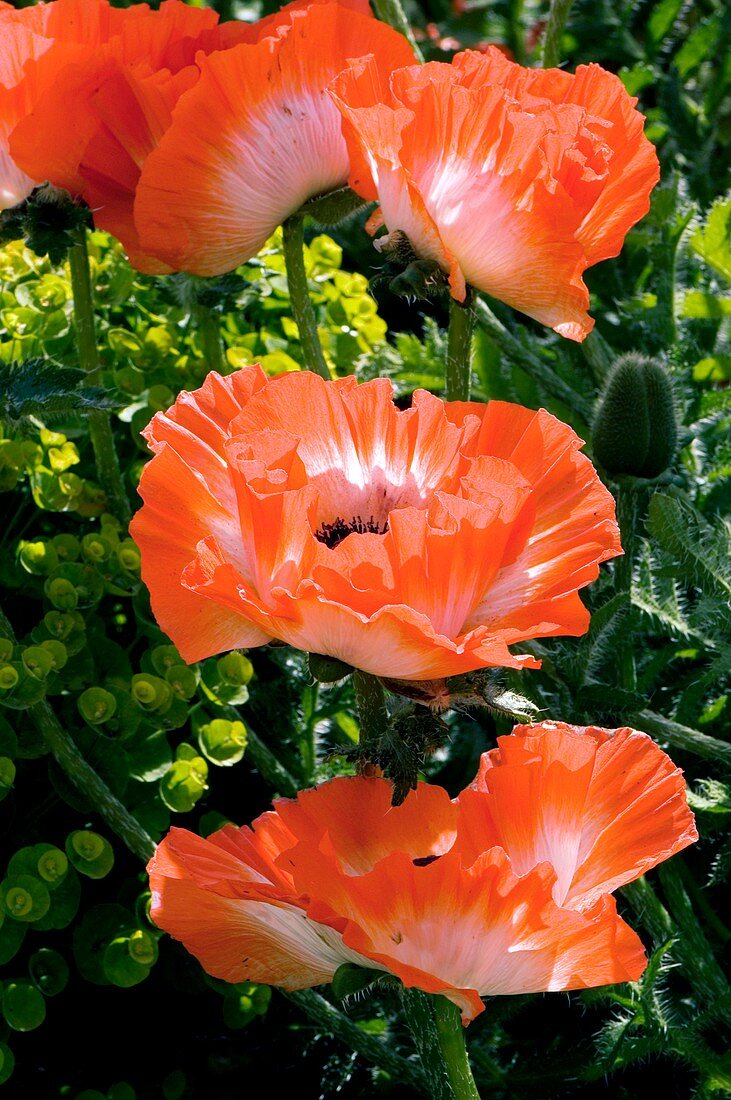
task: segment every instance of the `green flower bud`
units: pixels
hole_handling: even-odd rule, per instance
[[[39,576],[46,576],[56,568],[59,562],[57,551],[53,545],[43,540],[29,541],[22,540],[19,545],[18,556],[20,563],[27,572]]]
[[[671,463],[677,446],[677,423],[672,383],[669,374],[659,362],[634,353],[629,353],[618,359],[608,377],[594,421],[593,440],[594,456],[610,475],[630,475],[643,478],[655,478],[665,471]]]
[[[250,661],[239,651],[233,651],[218,659],[217,666],[219,675],[224,682],[232,686],[243,686],[249,683],[253,675],[253,667]]]
[[[114,863],[114,852],[108,841],[98,834],[90,830],[78,830],[73,832],[67,837],[65,847],[70,861],[78,872],[92,879],[99,879],[104,877],[110,872]]]
[[[23,664],[28,673],[38,680],[45,680],[53,670],[54,666],[54,661],[51,653],[46,649],[41,646],[29,646],[22,650],[21,659]]]
[[[189,745],[188,747],[193,754],[192,758],[178,758],[162,778],[160,782],[160,794],[163,801],[168,808],[176,812],[187,812],[191,810],[207,788],[207,766],[204,759],[196,755]]]
[[[113,549],[111,544],[104,537],[94,534],[88,534],[82,538],[82,556],[88,562],[92,564],[100,564],[106,562],[111,556]]]
[[[153,666],[158,674],[164,677],[166,673],[169,669],[184,663],[176,647],[172,645],[160,645],[150,651],[150,658]]]
[[[247,731],[243,722],[223,719],[215,719],[201,726],[198,732],[198,742],[202,753],[210,761],[221,766],[231,766],[242,759],[247,741]]]
[[[10,664],[5,664],[0,667],[0,692],[10,692],[16,687],[20,679],[20,675],[16,667]]]
[[[68,580],[61,577],[56,577],[51,580],[47,580],[44,589],[46,595],[55,608],[61,611],[70,611],[75,609],[79,601],[75,586]]]
[[[52,539],[52,543],[56,551],[59,561],[64,562],[72,562],[77,560],[80,555],[81,549],[81,545],[78,539],[74,536],[70,534],[61,534],[56,536]]]
[[[332,683],[344,678],[353,672],[353,668],[345,663],[335,658],[311,652],[308,656],[309,669],[313,677],[321,683]]]
[[[46,651],[50,655],[52,662],[52,668],[55,672],[61,669],[66,665],[68,658],[68,652],[66,647],[60,641],[53,639],[41,641],[41,648]]]
[[[11,639],[2,637],[0,637],[0,662],[9,662],[12,660],[14,649],[14,644]]]
[[[50,906],[50,894],[45,884],[33,876],[24,874],[8,875],[0,885],[0,896],[5,913],[15,920],[25,922],[34,922],[41,919],[47,913]]]
[[[69,967],[65,960],[57,951],[43,947],[33,955],[29,961],[28,967],[31,978],[38,989],[46,996],[54,996],[61,992],[66,986],[69,978]]]
[[[53,610],[47,613],[44,617],[43,621],[46,628],[52,636],[61,641],[65,640],[71,633],[74,629],[75,623],[74,617],[71,614]]]
[[[105,977],[113,984],[122,988],[129,988],[140,983],[148,976],[150,967],[136,959],[130,952],[130,936],[117,936],[106,948],[103,958],[103,969]]]
[[[168,683],[158,677],[144,673],[133,675],[131,685],[131,694],[140,707],[148,711],[157,711],[164,712],[169,706],[172,700],[172,690]]]
[[[85,690],[79,697],[77,701],[78,708],[85,721],[91,725],[103,724],[112,718],[116,710],[116,700],[111,693],[100,687],[92,687]]]
[[[121,569],[125,572],[135,576],[139,574],[141,558],[139,549],[131,539],[125,539],[117,549],[117,560]]]
[[[15,780],[16,772],[16,768],[14,762],[8,757],[4,756],[0,756],[0,802],[4,799],[11,789]]]
[[[152,934],[142,929],[138,929],[131,934],[128,939],[128,951],[132,959],[144,966],[150,967],[157,961],[158,955],[158,948],[156,939]]]
[[[14,1030],[22,1032],[33,1030],[41,1025],[45,1018],[46,1010],[44,997],[34,985],[27,981],[12,981],[6,983],[3,991],[2,1010],[8,1025]]]
[[[198,676],[195,670],[185,665],[179,664],[167,669],[165,673],[165,679],[177,697],[188,700],[195,694],[198,684]]]
[[[52,890],[64,880],[68,871],[68,860],[64,852],[54,846],[48,846],[39,857],[37,861],[37,871],[39,876],[47,885],[48,890]]]

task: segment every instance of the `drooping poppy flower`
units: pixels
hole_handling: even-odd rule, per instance
[[[509,304],[572,340],[583,340],[594,325],[588,314],[589,296],[581,275],[588,267],[619,253],[626,233],[649,209],[649,194],[659,177],[657,155],[643,132],[643,118],[618,78],[594,64],[579,67],[575,76],[559,70],[529,70],[512,62],[493,46],[483,54],[469,51],[456,55],[451,64],[435,63],[395,71],[388,79],[366,57],[352,64],[331,84],[331,93],[342,112],[351,158],[350,186],[366,199],[377,199],[381,207],[371,225],[373,232],[384,223],[390,234],[380,242],[388,248],[392,234],[404,234],[420,257],[435,261],[448,274],[453,298],[464,301],[467,283]]]
[[[350,167],[339,114],[325,88],[350,58],[371,55],[376,70],[385,72],[413,61],[413,53],[405,39],[390,27],[350,5],[323,2],[293,9],[286,24],[280,24],[276,33],[204,60],[200,82],[180,103],[171,126],[143,167],[135,204],[136,227],[145,248],[173,268],[203,276],[227,272],[256,254],[280,223],[311,198],[345,185]]]
[[[148,273],[170,270],[139,246],[133,218],[134,193],[142,163],[170,124],[176,101],[199,79],[198,57],[258,37],[259,29],[240,22],[218,26],[218,16],[211,8],[194,8],[177,0],[165,0],[157,11],[142,3],[126,9],[113,9],[106,0],[59,0],[24,10],[14,19],[0,10],[0,84],[0,114],[5,155],[21,180],[9,197],[17,202],[26,197],[36,182],[49,182],[86,202],[92,208],[96,225],[115,234],[122,242],[135,266]]]
[[[210,974],[227,981],[253,980],[295,989],[328,982],[343,962],[393,973],[407,985],[446,996],[460,1007],[465,1024],[482,1011],[482,996],[576,989],[637,979],[645,968],[644,950],[635,932],[619,918],[611,892],[698,839],[680,771],[646,734],[626,728],[613,731],[547,722],[517,727],[483,758],[476,782],[452,803],[444,789],[420,783],[401,806],[391,807],[391,785],[381,779],[339,778],[278,803],[249,827],[226,826],[206,840],[182,829],[172,829],[149,864],[153,920],[185,945]]]
[[[505,403],[447,403],[418,390],[408,411],[393,405],[391,382],[381,378],[358,386],[352,377],[330,382],[304,371],[268,379],[258,366],[224,377],[211,373],[199,391],[181,394],[170,411],[155,416],[144,434],[156,456],[147,464],[139,488],[145,504],[131,523],[156,619],[188,662],[235,647],[258,646],[274,638],[311,652],[329,655],[373,674],[403,679],[432,679],[488,666],[539,667],[533,656],[510,654],[509,644],[548,635],[582,635],[590,617],[576,593],[598,575],[599,563],[621,552],[612,498],[599,479],[573,430],[548,413]]]

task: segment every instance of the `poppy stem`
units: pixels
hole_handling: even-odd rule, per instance
[[[194,311],[194,318],[200,347],[207,370],[223,373],[226,365],[221,337],[219,316],[209,307],[198,304]]]
[[[542,55],[542,68],[554,68],[560,62],[560,39],[574,0],[551,0],[551,4],[544,37]]]
[[[68,257],[71,281],[78,352],[80,365],[92,383],[98,383],[100,368],[96,337],[86,229],[82,226],[74,235],[74,241],[69,250]],[[110,509],[126,528],[132,515],[118,460],[109,414],[101,409],[90,409],[87,414],[89,430],[99,481],[108,499]]]
[[[359,741],[361,766],[374,757],[382,737],[387,730],[389,719],[384,688],[377,677],[356,669],[353,674],[353,682],[360,723],[360,737]]]
[[[480,1100],[480,1095],[477,1089],[471,1069],[465,1041],[465,1030],[462,1025],[458,1007],[443,996],[434,996],[434,1012],[439,1043],[449,1081],[455,1100]]]
[[[445,370],[445,395],[447,400],[468,401],[470,397],[471,381],[472,339],[475,324],[474,291],[468,286],[464,304],[450,298],[450,307],[447,352]]]
[[[624,556],[617,559],[615,570],[616,591],[626,597],[627,606],[632,609],[632,581],[637,539],[637,532],[640,510],[640,495],[634,484],[628,479],[622,479],[617,481],[617,520],[619,525]],[[622,640],[618,654],[620,687],[630,691],[637,691],[637,681],[633,642],[631,636]]]
[[[377,17],[382,21],[390,25],[406,38],[413,50],[417,61],[422,63],[424,59],[423,55],[416,41],[400,0],[373,0],[373,4]]]
[[[525,371],[539,386],[552,396],[564,402],[588,424],[592,417],[592,403],[580,395],[554,371],[550,364],[530,350],[516,338],[492,311],[486,301],[479,297],[476,302],[477,323],[490,337],[507,359],[511,363]]]
[[[27,707],[28,714],[49,748],[60,767],[77,789],[88,799],[95,812],[99,814],[110,828],[126,845],[132,853],[146,863],[155,852],[155,842],[125,806],[119,801],[93,768],[88,763],[66,729],[62,726],[48,702],[45,698]],[[17,645],[17,640],[11,624],[0,608],[0,634]]]
[[[308,283],[304,260],[304,222],[302,216],[294,214],[283,222],[283,249],[292,311],[298,328],[306,368],[326,380],[330,380],[330,372],[325,361],[317,330],[317,323],[313,306],[308,291]]]

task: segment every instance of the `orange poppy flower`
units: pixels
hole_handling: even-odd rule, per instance
[[[391,807],[391,785],[383,779],[339,778],[278,803],[249,827],[226,826],[206,840],[182,829],[172,829],[149,864],[153,920],[183,943],[211,975],[232,982],[253,980],[293,989],[329,982],[340,964],[351,963],[395,974],[405,985],[446,996],[460,1007],[465,1024],[483,1010],[482,996],[583,988],[637,979],[646,966],[642,943],[618,915],[611,892],[698,839],[680,771],[646,734],[625,728],[614,731],[547,722],[519,727],[484,756],[476,782],[452,803],[443,788],[420,783],[401,806]]]
[[[255,255],[278,225],[310,198],[346,184],[349,167],[339,112],[326,93],[327,84],[351,58],[369,54],[377,72],[413,62],[413,52],[402,35],[351,5],[320,3],[294,8],[275,34],[203,60],[201,80],[176,109],[174,122],[144,165],[134,206],[137,229],[145,248],[173,268],[208,276],[228,271]]]
[[[467,283],[502,300],[571,339],[582,341],[594,325],[587,312],[590,297],[581,275],[589,266],[619,253],[627,230],[649,210],[649,194],[659,177],[657,156],[643,132],[643,118],[618,78],[594,64],[580,67],[575,76],[558,70],[531,70],[514,63],[493,46],[483,54],[466,50],[449,64],[435,63],[398,70],[387,79],[367,57],[355,62],[334,81],[330,90],[343,115],[352,164],[350,184],[363,197],[381,202],[372,230],[385,223],[390,234],[406,234],[418,256],[435,261],[448,274],[453,298],[464,301]]]
[[[196,82],[200,74],[197,57],[256,37],[258,30],[240,22],[217,26],[218,15],[209,8],[194,8],[177,0],[165,0],[157,11],[142,3],[126,9],[114,9],[104,0],[59,0],[24,10],[14,19],[0,11],[0,29],[7,23],[0,46],[0,66],[14,67],[12,80],[3,80],[0,67],[0,111],[6,135],[7,155],[24,181],[11,195],[17,202],[28,194],[36,181],[46,181],[83,199],[93,211],[96,225],[120,238],[135,266],[148,273],[170,270],[140,247],[133,222],[133,201],[141,164],[170,124],[177,99]]]
[[[411,408],[402,412],[393,405],[391,382],[380,378],[358,386],[353,377],[327,382],[312,373],[295,372],[268,379],[259,367],[250,367],[224,378],[212,372],[199,391],[181,393],[172,409],[156,415],[144,433],[155,455],[143,472],[139,490],[145,503],[132,522],[155,617],[188,662],[239,646],[257,646],[276,638],[307,651],[333,656],[370,673],[402,679],[433,679],[487,666],[539,667],[533,656],[510,654],[508,644],[548,635],[580,635],[588,628],[589,615],[576,593],[597,576],[600,562],[621,553],[612,497],[601,483],[573,430],[548,413],[505,403],[445,403],[425,391],[416,391]]]

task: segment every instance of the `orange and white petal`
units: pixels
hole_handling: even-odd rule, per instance
[[[588,628],[589,616],[576,593],[597,577],[600,563],[622,553],[613,498],[601,482],[590,460],[578,452],[583,443],[570,428],[543,410],[534,413],[500,402],[489,402],[482,420],[482,427],[473,445],[476,451],[496,449],[520,471],[533,488],[525,506],[529,511],[529,523],[520,524],[520,539],[514,538],[495,578],[466,626],[486,623],[491,630],[499,631],[509,643],[543,635],[581,634]]]
[[[452,847],[456,838],[457,808],[442,787],[420,784],[410,791],[402,805],[392,807],[393,787],[387,780],[361,777],[335,778],[310,790],[301,791],[296,800],[280,800],[274,804],[277,815],[299,842],[316,850],[323,850],[323,840],[327,836],[327,850],[343,872],[350,876],[367,874],[375,865],[395,851],[406,853],[410,859],[427,860],[443,855]],[[278,862],[288,871],[296,861],[295,853],[284,852]]]
[[[499,844],[506,850],[517,873],[525,873],[544,860],[554,867],[557,877],[553,896],[559,905],[584,910],[592,906],[605,894],[632,880],[697,839],[693,817],[687,805],[682,773],[647,735],[626,728],[615,731],[548,722],[529,727],[516,727],[512,736],[499,738],[499,748],[484,755],[476,782],[458,800],[461,810],[460,835],[465,845],[465,858],[476,857],[486,844]]]
[[[533,656],[512,654],[500,636],[488,634],[485,628],[479,628],[455,640],[436,632],[426,616],[404,605],[384,606],[368,617],[347,605],[328,600],[313,582],[306,580],[294,594],[279,590],[274,604],[265,604],[239,571],[210,545],[199,549],[198,559],[183,571],[182,582],[185,587],[230,611],[240,614],[246,623],[299,649],[332,656],[374,675],[405,679],[427,680],[453,675],[483,667],[535,668],[541,665]]]
[[[181,583],[182,571],[196,555],[196,545],[213,532],[243,568],[247,569],[237,517],[208,490],[200,477],[169,445],[165,445],[144,469],[139,488],[144,504],[131,521],[130,532],[140,549],[143,580],[149,590],[153,612],[162,630],[171,638],[185,660],[190,663],[235,648],[265,644],[272,637],[242,617],[185,588]]]
[[[386,25],[338,4],[316,4],[292,13],[288,24],[279,27],[277,35],[212,55],[203,62],[200,82],[179,104],[171,127],[143,168],[135,206],[135,218],[143,246],[172,267],[207,276],[228,271],[256,254],[277,226],[308,199],[345,184],[348,176],[348,159],[338,111],[326,94],[326,86],[351,57],[374,52],[389,66],[407,63],[414,58],[407,41]]]
[[[303,848],[294,851],[293,881],[302,888],[317,881],[308,910],[311,919],[337,928],[347,946],[395,974],[407,985],[444,995],[460,1007],[465,1024],[483,1010],[480,997],[572,989],[637,979],[646,965],[643,948],[637,936],[618,918],[612,898],[606,898],[588,914],[559,908],[552,899],[553,872],[546,865],[520,877],[513,872],[507,855],[498,847],[483,854],[471,867],[465,868],[456,849],[427,864],[418,864],[400,851],[379,862],[370,873],[352,878],[338,872],[316,853]]]
[[[274,897],[271,901],[235,895],[236,883],[246,890],[246,868],[219,848],[183,830],[175,830],[162,841],[148,867],[152,896],[151,916],[157,925],[177,939],[196,957],[207,972],[230,983],[248,980],[278,985],[286,989],[304,988],[330,981],[338,967],[345,962],[363,963],[361,957],[345,947],[338,933],[309,919],[300,905]],[[215,878],[217,862],[220,866],[220,879]]]

